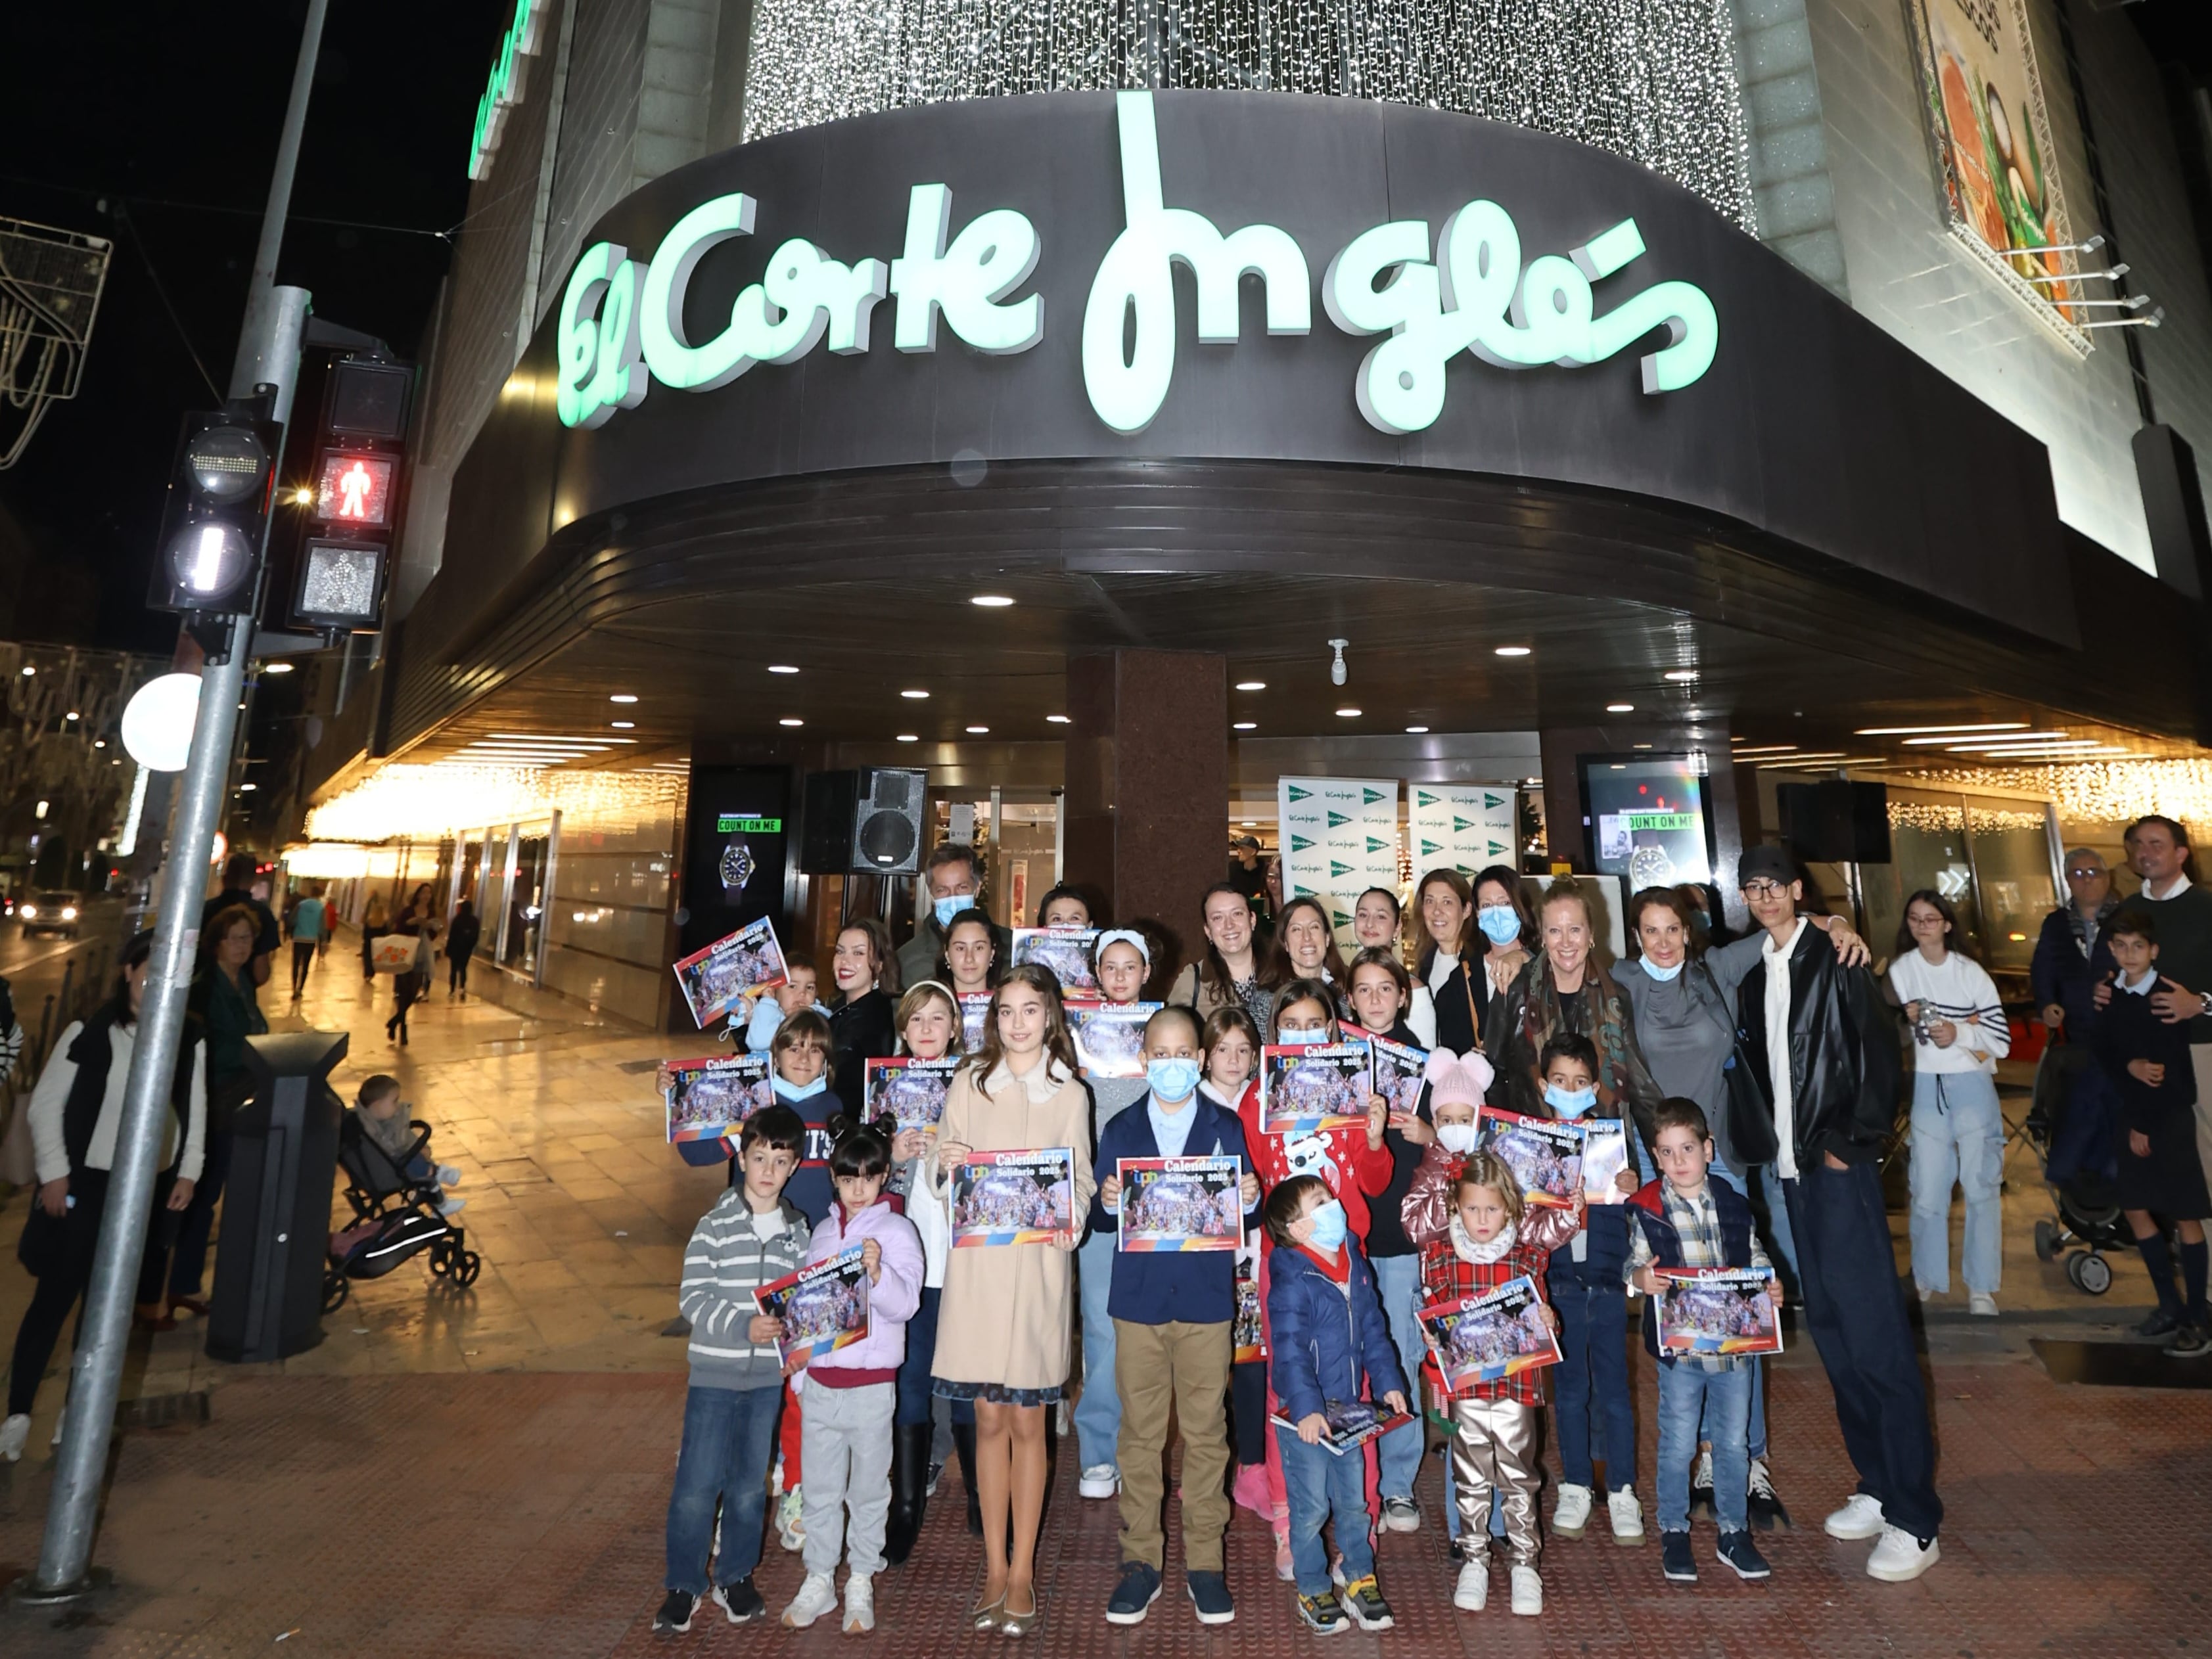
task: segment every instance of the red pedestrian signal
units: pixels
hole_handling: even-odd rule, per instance
[[[361,528],[382,528],[391,522],[392,495],[398,463],[397,457],[356,452],[325,452],[318,459],[313,516],[321,522]]]

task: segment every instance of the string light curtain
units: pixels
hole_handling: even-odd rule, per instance
[[[1564,137],[1634,160],[1692,191],[1747,232],[1756,232],[1747,167],[1747,143],[1728,0],[758,0],[754,11],[743,127],[747,140],[848,117],[932,102],[1042,92],[1139,87],[1244,89],[1366,98],[1467,112]]]

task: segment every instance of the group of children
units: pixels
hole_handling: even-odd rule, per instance
[[[1374,1533],[1419,1528],[1410,1484],[1422,1450],[1417,1370],[1449,1427],[1450,1520],[1462,1553],[1452,1599],[1468,1611],[1486,1605],[1493,1510],[1505,1540],[1514,1613],[1541,1612],[1538,1370],[1449,1393],[1411,1322],[1413,1309],[1529,1277],[1561,1341],[1559,1436],[1565,1474],[1551,1530],[1578,1537],[1593,1513],[1592,1422],[1598,1424],[1614,1538],[1641,1541],[1626,1351],[1628,1290],[1652,1292],[1654,1267],[1764,1266],[1742,1199],[1705,1177],[1712,1145],[1698,1107],[1670,1100],[1658,1115],[1657,1181],[1621,1175],[1615,1205],[1531,1206],[1502,1161],[1477,1147],[1477,1114],[1492,1072],[1480,1054],[1432,1053],[1423,1102],[1407,1111],[1374,1094],[1364,1117],[1309,1132],[1267,1132],[1256,1076],[1261,1048],[1374,1036],[1408,1041],[1409,976],[1393,950],[1365,948],[1343,973],[1294,979],[1274,995],[1264,1033],[1244,1006],[1161,1006],[1144,1025],[1142,1078],[1091,1079],[1093,1195],[1079,1261],[1085,1378],[1074,1416],[1085,1445],[1081,1492],[1120,1499],[1122,1566],[1104,1616],[1117,1626],[1139,1623],[1163,1589],[1163,1466],[1171,1424],[1181,1437],[1185,1591],[1201,1623],[1234,1619],[1222,1553],[1234,1495],[1274,1522],[1279,1576],[1295,1580],[1299,1615],[1317,1633],[1394,1622],[1375,1572]],[[684,1631],[709,1593],[733,1623],[766,1612],[754,1584],[781,1421],[786,1546],[803,1548],[806,1577],[782,1620],[805,1627],[838,1607],[834,1568],[848,1557],[843,1629],[873,1628],[872,1577],[903,1558],[921,1522],[936,1310],[951,1236],[931,1134],[835,1110],[856,1056],[836,1049],[808,967],[793,962],[788,985],[737,1023],[772,1055],[776,1103],[753,1113],[730,1146],[733,1183],[698,1225],[687,1254],[680,1303],[691,1324],[690,1395],[667,1532],[667,1595],[654,1627]],[[1709,1447],[1722,1561],[1743,1577],[1766,1577],[1745,1514],[1753,1370],[1735,1358],[1668,1359],[1654,1350],[1660,1381],[1659,1511],[1667,1577],[1695,1579],[1687,1525],[1692,1468]],[[1249,1252],[1117,1250],[1122,1160],[1203,1155],[1237,1159]],[[868,1337],[787,1371],[756,1291],[860,1242],[871,1287]],[[969,1050],[954,988],[930,980],[905,992],[895,1020],[902,1051],[928,1059]],[[1585,1038],[1560,1035],[1541,1054],[1546,1109],[1567,1119],[1596,1109],[1597,1056]],[[1091,969],[1108,1000],[1134,1002],[1152,974],[1149,943],[1126,929],[1096,939]],[[1357,1401],[1412,1416],[1369,1446],[1346,1454],[1328,1445],[1332,1414]],[[1260,1357],[1238,1358],[1239,1295],[1257,1296]],[[1405,1273],[1387,1311],[1380,1279]],[[953,1435],[968,1464],[975,1431]]]

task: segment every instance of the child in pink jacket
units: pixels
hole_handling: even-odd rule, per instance
[[[814,1231],[805,1261],[811,1267],[857,1248],[867,1316],[865,1335],[805,1360],[802,1452],[805,1581],[781,1618],[787,1627],[805,1628],[838,1605],[833,1575],[841,1553],[849,1544],[850,1568],[844,1599],[843,1631],[856,1634],[873,1630],[872,1577],[884,1567],[897,1371],[905,1352],[905,1326],[920,1305],[926,1267],[919,1235],[884,1189],[891,1165],[890,1137],[879,1129],[833,1117],[830,1172],[837,1198]],[[842,1322],[836,1317],[805,1317],[796,1304],[786,1314],[787,1341],[795,1323],[830,1327]],[[814,1293],[821,1298],[853,1298],[860,1287],[826,1284]]]

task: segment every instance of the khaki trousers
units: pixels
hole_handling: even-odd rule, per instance
[[[1232,1514],[1226,1483],[1230,1454],[1224,1408],[1232,1353],[1230,1322],[1143,1324],[1115,1320],[1115,1376],[1122,1409],[1118,1439],[1121,1560],[1144,1562],[1157,1571],[1164,1570],[1164,1456],[1172,1406],[1184,1451],[1180,1475],[1185,1571],[1222,1571],[1224,1567],[1224,1536]]]

